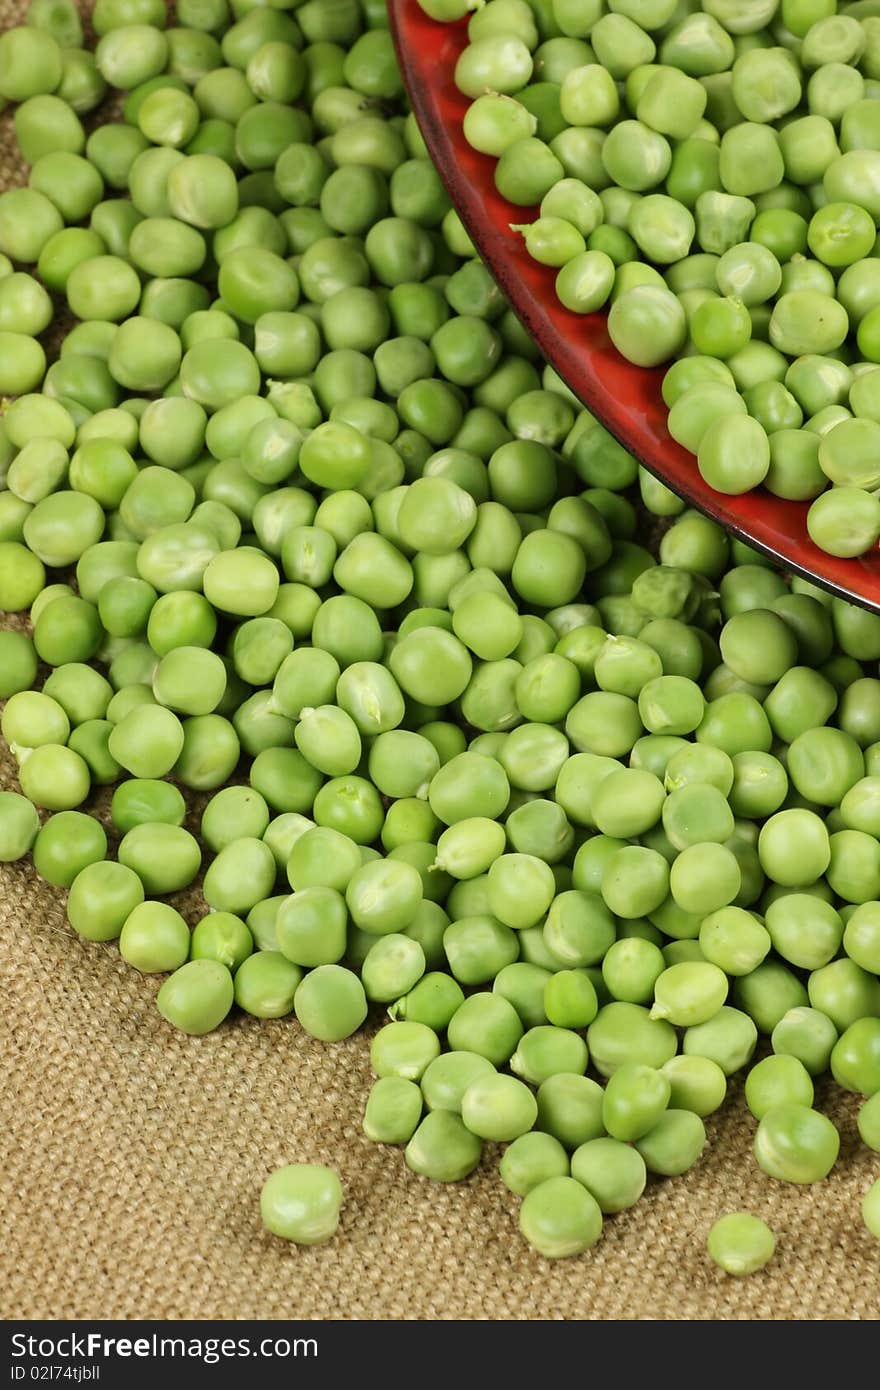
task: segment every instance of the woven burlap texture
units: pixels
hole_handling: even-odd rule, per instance
[[[842,1129],[842,1157],[829,1180],[805,1190],[773,1182],[759,1171],[749,1152],[754,1125],[738,1094],[708,1125],[710,1142],[699,1165],[683,1179],[653,1183],[636,1209],[610,1220],[598,1247],[577,1260],[551,1263],[532,1253],[517,1233],[517,1202],[500,1184],[494,1149],[470,1181],[444,1188],[407,1172],[399,1150],[368,1143],[359,1127],[370,1080],[367,1033],[333,1047],[308,1039],[292,1019],[264,1023],[237,1015],[205,1039],[188,1039],[165,1026],[152,1003],[159,983],[127,969],[114,946],[82,942],[66,926],[63,893],[39,881],[28,863],[0,867],[0,1312],[5,1318],[638,1319],[876,1319],[880,1313],[880,1248],[860,1223],[859,1200],[880,1169],[878,1159],[857,1142],[854,1099],[825,1084],[818,1098]],[[271,1238],[259,1224],[260,1183],[275,1166],[290,1161],[319,1161],[337,1168],[347,1193],[340,1231],[327,1245],[303,1250]],[[778,1235],[778,1256],[760,1275],[737,1281],[714,1269],[705,1252],[706,1233],[718,1215],[743,1207],[768,1219]],[[0,130],[0,187],[13,186],[21,177],[7,115]],[[7,0],[0,8],[4,28],[23,12]],[[16,787],[13,765],[5,754],[0,785]],[[193,892],[181,904],[191,922],[202,908]]]

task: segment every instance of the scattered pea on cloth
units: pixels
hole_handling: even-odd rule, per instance
[[[220,0],[181,0],[174,26],[160,0],[97,0],[93,55],[68,0],[33,0],[27,22],[0,36],[0,97],[12,102],[29,185],[0,195],[0,385],[10,396],[0,416],[0,607],[19,618],[0,634],[0,730],[18,764],[20,789],[0,792],[0,860],[24,859],[63,894],[72,930],[161,981],[155,1004],[168,1025],[198,1038],[237,1012],[288,1019],[331,1046],[354,1035],[377,1005],[390,1019],[374,1036],[363,1129],[373,1141],[399,1145],[414,1176],[464,1181],[495,1142],[526,1240],[549,1259],[584,1253],[655,1178],[680,1176],[701,1158],[711,1115],[764,1036],[772,1049],[746,1079],[758,1163],[772,1181],[820,1182],[838,1159],[838,1131],[814,1106],[814,1077],[863,1095],[859,1134],[876,1151],[880,1086],[880,619],[775,570],[651,480],[546,367],[479,260],[448,201],[405,102],[381,0],[230,15]],[[871,318],[868,224],[855,189],[870,163],[871,96],[854,96],[878,20],[799,21],[800,54],[737,43],[714,16],[690,17],[659,36],[672,11],[656,6],[649,32],[621,13],[561,38],[543,37],[522,0],[492,0],[476,15],[460,78],[474,96],[467,129],[496,154],[507,193],[546,204],[527,237],[535,255],[566,259],[559,278],[586,308],[615,292],[614,323],[665,353],[689,314],[696,348],[668,369],[670,428],[695,445],[719,478],[761,464],[770,419],[790,438],[772,466],[805,499],[831,481],[855,517],[874,483],[870,378],[833,355],[846,306],[826,289],[832,265]],[[328,1168],[295,1162],[266,1180],[260,1206],[269,1231],[304,1245],[329,1239],[338,1227],[342,1187]],[[713,1228],[709,1254],[732,1273],[760,1268],[774,1239],[756,1218],[734,1213]],[[193,926],[165,900],[203,875],[204,914]],[[638,541],[634,486],[648,512],[667,519],[657,555]],[[77,319],[47,366],[53,294]],[[123,90],[122,119],[83,127],[110,85]],[[101,787],[111,788],[110,836],[85,807]],[[829,198],[807,219],[795,210],[825,173]],[[775,131],[800,101],[799,62],[808,72],[809,113]],[[527,92],[539,37],[550,89]],[[831,51],[847,70],[843,100],[826,81]],[[204,795],[198,836],[185,826],[188,792]],[[878,1232],[876,1184],[863,1203],[867,1229]],[[617,121],[623,80],[636,120]],[[431,0],[441,18],[460,12],[460,0]],[[663,283],[635,251],[669,267]]]
[[[721,494],[741,494],[762,485],[778,497],[808,501],[807,529],[816,546],[837,557],[855,557],[873,549],[880,535],[878,487],[880,320],[874,252],[880,206],[877,196],[877,20],[860,12],[806,4],[762,5],[744,17],[725,4],[686,14],[672,4],[579,7],[559,0],[545,10],[508,0],[477,6],[470,0],[418,0],[429,16],[442,21],[467,20],[467,42],[454,67],[454,83],[469,101],[462,134],[472,148],[495,160],[494,183],[504,199],[539,216],[510,224],[533,260],[554,269],[556,294],[566,308],[585,315],[606,307],[609,338],[624,357],[643,368],[668,364],[662,387],[671,435],[692,453],[703,480]]]
[[[709,1253],[714,1262],[727,1273],[736,1276],[751,1274],[764,1267],[772,1258],[775,1252],[775,1237],[769,1226],[761,1219],[747,1212],[729,1213],[717,1221],[709,1232],[707,1244]]]

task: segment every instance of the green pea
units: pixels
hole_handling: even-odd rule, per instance
[[[827,1070],[833,1049],[838,1039],[838,1032],[832,1021],[817,1009],[803,1006],[796,1006],[783,1015],[773,1030],[771,1041],[774,1052],[780,1055],[790,1055],[801,1061],[811,1075],[817,1075]]]
[[[710,1256],[716,1264],[728,1274],[736,1276],[748,1275],[764,1267],[772,1258],[775,1251],[775,1238],[771,1229],[764,1221],[748,1212],[734,1212],[726,1215],[714,1223],[708,1235],[707,1246]]]
[[[363,1123],[364,1134],[375,1142],[384,1143],[407,1144],[412,1137],[421,1119],[423,1104],[422,1095],[418,1085],[401,1077],[387,1076],[379,1079],[373,1084],[367,1100]]]
[[[836,1081],[845,1088],[870,1096],[880,1089],[880,1018],[866,1017],[853,1022],[841,1035],[831,1054],[831,1069]]]
[[[352,972],[336,964],[329,963],[318,966],[304,977],[295,994],[294,1007],[298,1021],[308,1034],[327,1042],[335,1042],[349,1036],[361,1026],[367,1014],[367,1002],[361,982]]]
[[[117,938],[129,916],[144,899],[144,887],[134,871],[117,862],[100,860],[82,867],[71,885],[67,906],[68,919],[78,934],[89,940],[112,940]]]
[[[669,1103],[673,1109],[691,1110],[702,1117],[712,1113],[721,1106],[727,1094],[727,1079],[720,1065],[710,1058],[697,1055],[679,1055],[666,1062],[661,1070],[671,1086]]]
[[[586,1188],[572,1178],[563,1175],[546,1179],[530,1190],[524,1198],[520,1211],[520,1228],[527,1241],[541,1254],[548,1258],[564,1258],[582,1253],[599,1239],[603,1226],[600,1206]]]
[[[586,1044],[574,1030],[546,1025],[539,1025],[528,1030],[520,1039],[516,1050],[510,1060],[511,1069],[535,1086],[539,1085],[550,1076],[566,1072],[582,1076],[586,1069],[588,1057]]]
[[[56,886],[67,888],[86,865],[102,861],[107,853],[107,840],[101,824],[91,817],[75,811],[62,811],[56,815],[50,816],[37,835],[32,847],[35,868],[42,878]]]
[[[538,1104],[531,1090],[520,1080],[497,1073],[472,1082],[462,1097],[461,1117],[466,1127],[480,1138],[497,1142],[512,1141],[532,1128],[538,1114]]]
[[[232,1006],[234,993],[232,976],[226,966],[211,960],[194,960],[180,966],[163,984],[157,996],[157,1006],[160,1013],[170,1024],[184,1032],[199,1036],[211,1031],[223,1021]]]
[[[765,1058],[750,1070],[746,1083],[746,1101],[755,1118],[759,1120],[775,1105],[793,1103],[810,1107],[814,1099],[813,1085],[808,1071],[795,1056],[780,1054]]]
[[[134,825],[122,838],[117,851],[119,862],[134,870],[141,879],[147,892],[158,896],[177,891],[193,882],[201,863],[201,851],[195,838],[184,828],[167,824],[145,824]]]
[[[871,1149],[877,1151],[880,1147],[880,1102],[876,1101],[876,1094],[865,1102],[859,1110],[857,1121],[859,1134],[863,1142]]]
[[[465,999],[450,1020],[447,1033],[449,1043],[452,1049],[477,1053],[496,1065],[500,1065],[511,1057],[522,1035],[523,1029],[513,1005],[500,996],[479,991]]]
[[[10,791],[3,791],[0,795],[0,861],[5,863],[14,862],[23,857],[30,850],[39,831],[39,821],[36,810],[26,797]]]
[[[839,1149],[839,1135],[833,1124],[825,1116],[805,1105],[793,1102],[785,1102],[769,1109],[760,1120],[754,1143],[755,1155],[760,1167],[770,1176],[783,1181],[805,1184],[819,1181],[828,1175],[837,1158]]]
[[[705,1129],[700,1116],[686,1110],[667,1109],[653,1128],[636,1142],[636,1148],[644,1160],[648,1171],[663,1176],[677,1176],[685,1172],[697,1162],[705,1144]]]
[[[269,1176],[262,1188],[260,1198],[261,1217],[266,1228],[274,1234],[298,1244],[313,1245],[329,1240],[338,1229],[340,1211],[343,1201],[343,1188],[336,1173],[322,1165],[292,1164],[278,1169]]]
[[[143,973],[159,973],[176,970],[187,961],[190,951],[190,930],[181,915],[168,904],[150,901],[139,903],[124,921],[119,938],[120,954],[125,961]]]
[[[670,1083],[662,1072],[637,1064],[624,1064],[608,1080],[602,1106],[602,1118],[605,1128],[613,1138],[626,1142],[637,1140],[655,1127],[666,1108],[670,1097]]]
[[[518,1196],[524,1197],[534,1188],[549,1178],[569,1175],[569,1159],[562,1145],[551,1135],[536,1131],[522,1135],[506,1148],[499,1165],[500,1176],[505,1185]]]
[[[724,1004],[710,1020],[702,1024],[689,1027],[685,1032],[682,1044],[683,1055],[705,1058],[716,1063],[728,1077],[750,1060],[757,1044],[758,1031],[755,1022],[747,1013]]]
[[[635,1063],[660,1068],[676,1052],[676,1039],[674,1029],[664,1020],[651,1018],[648,1010],[636,1005],[618,1001],[603,1005],[587,1032],[587,1040],[593,1064],[602,1076],[610,1076],[621,1066],[627,1063]]]
[[[205,959],[214,960],[226,966],[234,973],[254,949],[254,941],[250,929],[239,917],[227,912],[210,912],[197,923],[190,938],[190,959]]]
[[[613,1138],[599,1137],[582,1144],[571,1157],[571,1174],[597,1201],[603,1214],[613,1214],[634,1205],[642,1194],[646,1183],[646,1170],[644,1161],[636,1149]]]
[[[603,1094],[601,1086],[590,1078],[572,1073],[560,1072],[546,1078],[540,1085],[537,1092],[538,1108],[537,1128],[554,1135],[568,1150],[574,1150],[583,1143],[600,1136],[603,1132],[602,1108]]]
[[[435,1033],[425,1025],[410,1020],[389,1023],[377,1033],[371,1046],[371,1063],[377,1075],[399,1075],[411,1080],[418,1080],[432,1060],[439,1054],[440,1045]]]
[[[421,976],[403,996],[390,1005],[389,1014],[394,1020],[412,1021],[422,1023],[436,1031],[445,1030],[465,996],[457,982],[441,971],[432,971]],[[411,937],[412,943],[420,946],[424,962],[425,952],[421,944]]]
[[[438,1109],[430,1112],[421,1122],[406,1146],[405,1157],[407,1165],[413,1172],[436,1181],[449,1182],[460,1181],[471,1173],[479,1162],[482,1150],[481,1140],[466,1128],[459,1115],[447,1110]]]
[[[275,1018],[289,1015],[293,1009],[295,996],[303,976],[302,970],[278,951],[261,950],[248,956],[239,966],[235,974],[235,1002],[246,1012],[259,1018]]]
[[[723,971],[708,962],[684,961],[664,969],[655,984],[652,1017],[667,1018],[677,1026],[688,1027],[705,1023],[717,1013],[727,997],[728,981]]]

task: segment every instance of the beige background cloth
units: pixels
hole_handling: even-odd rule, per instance
[[[876,1319],[880,1313],[880,1246],[860,1223],[860,1196],[880,1173],[880,1160],[857,1142],[855,1099],[822,1082],[818,1099],[842,1128],[842,1157],[828,1181],[803,1189],[774,1182],[761,1173],[749,1152],[754,1125],[738,1094],[708,1125],[710,1141],[701,1163],[681,1180],[653,1182],[635,1209],[609,1220],[601,1244],[579,1259],[552,1263],[527,1248],[517,1231],[517,1200],[501,1185],[493,1148],[468,1182],[444,1187],[408,1173],[399,1150],[367,1142],[359,1127],[370,1080],[367,1032],[334,1047],[307,1038],[292,1018],[267,1023],[237,1015],[205,1039],[189,1039],[166,1026],[152,1003],[159,983],[124,966],[115,947],[82,942],[65,924],[64,893],[39,881],[28,863],[0,867],[0,1312],[4,1318],[641,1319]],[[272,1168],[291,1161],[319,1161],[337,1168],[347,1193],[340,1231],[331,1243],[308,1250],[285,1244],[261,1229],[259,1187]],[[776,1259],[756,1277],[734,1280],[712,1266],[704,1247],[713,1220],[733,1209],[748,1209],[769,1220],[779,1239]],[[8,114],[0,124],[0,187],[20,180]],[[0,26],[15,22],[24,9],[16,0],[1,0]],[[197,892],[180,904],[191,922],[201,913]],[[5,753],[0,785],[15,787],[13,764]]]

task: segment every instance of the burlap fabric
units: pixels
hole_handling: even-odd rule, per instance
[[[294,1020],[264,1023],[237,1016],[204,1040],[189,1039],[167,1028],[153,1006],[157,983],[126,968],[115,947],[82,943],[65,924],[64,893],[46,885],[24,864],[0,867],[0,1070],[0,1310],[5,1318],[644,1319],[875,1319],[880,1313],[880,1248],[860,1223],[859,1202],[880,1164],[857,1140],[854,1101],[824,1084],[818,1098],[843,1129],[842,1157],[830,1180],[805,1190],[774,1183],[759,1172],[750,1154],[753,1124],[738,1094],[709,1125],[710,1144],[698,1167],[683,1179],[653,1183],[636,1209],[608,1221],[601,1245],[578,1260],[550,1264],[532,1253],[517,1234],[517,1202],[500,1184],[493,1150],[470,1181],[446,1188],[408,1173],[399,1150],[372,1145],[359,1129],[370,1080],[367,1033],[330,1048],[306,1038]],[[320,1161],[337,1168],[347,1193],[340,1232],[328,1245],[304,1250],[273,1239],[260,1228],[259,1187],[272,1168],[289,1161]],[[706,1233],[718,1215],[744,1207],[767,1218],[778,1235],[778,1256],[761,1275],[736,1281],[715,1270],[705,1252]],[[0,131],[0,187],[20,179],[7,115]],[[22,13],[17,0],[2,0],[0,20],[5,28]],[[192,922],[200,915],[195,891],[180,904]],[[16,786],[7,754],[0,785]]]

